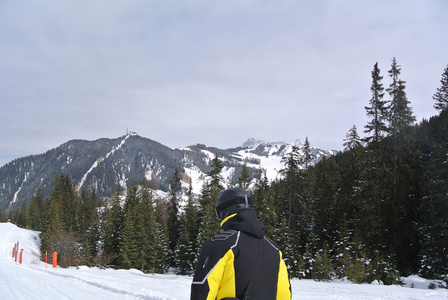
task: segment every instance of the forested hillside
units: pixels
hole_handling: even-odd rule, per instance
[[[354,282],[370,282],[377,280],[387,284],[395,283],[400,275],[418,274],[430,278],[446,277],[448,273],[448,67],[442,75],[441,86],[434,95],[435,107],[439,114],[418,124],[406,95],[404,82],[400,77],[401,68],[394,58],[389,73],[389,85],[385,89],[379,67],[376,63],[372,72],[371,98],[365,109],[370,121],[364,127],[365,138],[360,138],[355,125],[348,131],[343,152],[312,165],[309,144],[300,153],[296,147],[284,157],[280,180],[269,181],[261,170],[256,179],[252,179],[244,166],[240,173],[236,185],[250,189],[258,217],[266,226],[268,235],[279,243],[292,277],[326,280],[345,277]],[[179,201],[182,191],[179,172],[175,171],[169,184],[169,196],[164,200],[152,193],[148,182],[135,182],[124,196],[119,186],[107,202],[100,206],[94,190],[82,192],[79,197],[69,176],[60,173],[56,178],[50,197],[44,198],[38,190],[28,206],[24,205],[10,217],[21,226],[42,231],[42,251],[59,251],[65,265],[111,265],[123,268],[135,268],[151,272],[164,272],[170,269],[182,274],[193,272],[196,258],[203,242],[219,231],[219,223],[213,210],[218,194],[226,188],[221,173],[223,166],[217,154],[211,163],[208,178],[199,196],[187,191],[188,202],[180,208]]]

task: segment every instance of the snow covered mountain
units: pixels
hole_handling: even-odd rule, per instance
[[[69,174],[78,191],[85,189],[95,188],[99,197],[110,197],[118,183],[124,188],[128,187],[134,182],[149,180],[155,190],[167,191],[169,187],[169,181],[172,177],[176,168],[181,172],[183,185],[186,189],[191,182],[194,193],[199,193],[210,169],[211,160],[217,155],[223,164],[222,174],[228,185],[235,184],[245,162],[254,178],[260,169],[264,170],[268,179],[273,180],[279,176],[279,171],[282,167],[281,159],[291,151],[293,144],[281,142],[271,143],[250,139],[240,147],[225,150],[200,144],[178,149],[172,149],[152,140],[139,136],[135,133],[131,133],[115,139],[101,139],[93,141],[73,140],[67,142],[42,154],[17,159],[0,168],[0,208],[5,209],[9,207],[18,208],[24,201],[29,202],[36,191],[40,187],[44,195],[48,195],[55,177],[59,173]],[[312,148],[314,162],[318,162],[321,158],[335,155],[335,151]],[[296,140],[295,144],[302,150],[303,144]]]

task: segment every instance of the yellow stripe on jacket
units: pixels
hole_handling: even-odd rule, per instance
[[[292,296],[291,293],[290,287],[290,283],[288,277],[288,273],[286,265],[283,259],[282,258],[282,253],[283,252],[279,251],[280,257],[280,261],[278,278],[277,291],[277,295],[276,299],[279,300],[290,300]]]
[[[209,275],[207,280],[210,290],[206,300],[211,300],[220,299],[228,297],[236,297],[235,277],[234,262],[234,255],[232,249],[230,249],[220,260]]]

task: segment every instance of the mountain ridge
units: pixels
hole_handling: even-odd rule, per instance
[[[282,142],[268,143],[259,140],[249,139],[241,146],[235,148],[221,149],[199,144],[173,149],[132,132],[114,139],[102,138],[92,141],[76,139],[68,141],[41,154],[27,156],[13,160],[0,168],[0,209],[6,209],[10,207],[16,209],[24,202],[29,202],[39,187],[46,197],[50,192],[54,178],[58,173],[68,173],[78,192],[84,189],[88,190],[94,188],[99,198],[110,197],[118,184],[125,189],[134,182],[149,181],[154,189],[167,192],[170,181],[177,167],[182,177],[182,186],[186,189],[192,183],[193,191],[198,195],[210,169],[210,162],[217,154],[223,165],[222,175],[229,186],[234,184],[245,162],[254,178],[260,169],[264,170],[268,180],[275,180],[281,167],[281,158],[291,150],[292,144]],[[337,152],[333,150],[325,150],[311,147],[316,162]],[[296,145],[303,146],[300,142],[296,141]]]

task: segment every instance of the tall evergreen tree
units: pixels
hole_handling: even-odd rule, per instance
[[[448,273],[448,224],[447,220],[448,212],[448,203],[445,198],[448,193],[448,161],[447,157],[448,149],[448,110],[441,110],[440,115],[432,118],[427,122],[423,123],[419,131],[420,135],[423,130],[425,133],[422,145],[423,161],[422,160],[424,179],[423,183],[424,193],[424,202],[421,209],[422,221],[420,225],[420,244],[421,246],[419,255],[420,261],[420,274],[428,278],[437,278],[442,275]]]
[[[274,229],[278,223],[278,218],[276,212],[275,204],[272,195],[268,180],[265,171],[261,170],[257,173],[254,188],[252,193],[252,197],[255,211],[259,220],[266,226],[266,233],[268,236],[272,236]]]
[[[319,163],[316,169],[316,186],[315,199],[313,203],[314,216],[315,220],[314,229],[320,244],[317,246],[321,246],[323,241],[327,240],[332,242],[339,226],[340,222],[339,218],[344,217],[339,215],[337,210],[339,203],[341,179],[335,157],[333,156],[327,159],[322,159]]]
[[[416,211],[418,207],[416,200],[416,188],[418,185],[418,180],[412,170],[411,166],[415,164],[414,140],[415,136],[413,127],[415,120],[405,92],[405,82],[399,78],[401,72],[401,68],[397,63],[396,59],[394,58],[389,72],[392,82],[387,90],[391,97],[389,109],[389,129],[391,141],[391,160],[389,164],[391,177],[389,194],[391,198],[386,204],[386,228],[390,243],[394,249],[393,252],[397,254],[397,263],[399,268],[406,274],[415,271],[416,266],[417,236],[417,229],[415,225]],[[405,264],[408,268],[404,269]]]
[[[120,246],[120,264],[122,267],[127,269],[132,268],[139,268],[136,265],[139,252],[137,229],[138,222],[137,219],[137,210],[133,207],[128,207],[124,221],[123,227],[121,235]]]
[[[252,180],[252,177],[250,173],[249,169],[247,166],[247,162],[244,162],[242,168],[241,172],[238,178],[237,179],[238,186],[243,189],[248,189]]]
[[[50,252],[57,251],[57,237],[61,236],[64,230],[63,227],[61,212],[62,210],[62,203],[57,199],[53,199],[50,203],[48,210],[48,216],[46,222],[45,229],[41,235],[41,253],[46,251]]]
[[[164,273],[169,267],[170,263],[169,250],[170,252],[169,243],[169,239],[167,222],[168,218],[166,211],[167,211],[166,201],[164,200],[156,199],[156,203],[155,208],[156,215],[155,232],[156,232],[154,240],[155,249],[154,250],[154,271],[160,273]]]
[[[94,188],[90,194],[84,190],[81,192],[79,214],[79,231],[81,238],[81,242],[84,242],[86,248],[84,252],[84,256],[88,254],[89,261],[98,254],[99,250],[99,245],[100,233],[99,231],[100,221],[98,209],[98,201],[96,197],[96,192]]]
[[[136,223],[138,251],[138,255],[136,261],[136,267],[143,271],[150,270],[154,272],[157,268],[155,261],[164,259],[161,257],[157,257],[155,249],[157,248],[156,241],[158,241],[157,236],[157,225],[154,211],[152,194],[148,187],[140,186],[138,194],[139,201],[136,208]]]
[[[303,154],[299,160],[299,164],[301,165],[303,170],[306,171],[312,166],[313,160],[312,152],[311,147],[309,142],[308,137],[306,137],[303,148]]]
[[[188,198],[184,213],[182,214],[180,219],[181,227],[178,256],[179,264],[179,273],[184,275],[192,273],[195,267],[194,262],[197,257],[196,255],[198,246],[196,238],[198,234],[199,228],[199,220],[197,204],[192,191],[192,186],[191,183],[188,191],[187,196]]]
[[[170,256],[174,259],[171,262],[172,267],[175,267],[175,255],[180,233],[179,230],[180,226],[179,213],[179,201],[181,190],[181,181],[178,169],[176,168],[172,178],[170,181],[169,195],[168,218],[168,230],[170,250],[173,255]]]
[[[220,193],[224,190],[223,180],[221,173],[223,166],[217,154],[216,154],[214,159],[212,160],[211,171],[207,174],[211,180],[206,183],[203,187],[201,194],[200,201],[200,214],[201,224],[198,239],[200,245],[204,245],[204,242],[216,234],[219,229],[219,223],[215,213],[215,205],[218,197]]]
[[[345,215],[348,222],[361,226],[364,221],[366,216],[361,216],[357,213],[361,211],[367,214],[367,209],[371,209],[372,203],[366,203],[364,192],[366,189],[367,191],[365,174],[364,149],[362,145],[362,141],[358,135],[356,126],[354,125],[348,132],[344,141],[344,153],[340,156],[339,169],[340,174],[342,174],[340,184],[341,184],[339,204],[336,208],[336,215],[341,216]]]
[[[383,158],[386,154],[386,148],[383,141],[389,131],[388,123],[389,119],[389,110],[388,101],[383,100],[384,94],[383,84],[381,82],[383,78],[380,74],[378,63],[376,63],[371,74],[372,78],[370,106],[365,106],[366,114],[370,119],[369,123],[365,127],[364,132],[368,134],[365,140],[367,142],[366,153],[367,157],[364,166],[366,187],[363,191],[363,201],[359,202],[359,211],[364,221],[360,219],[359,226],[365,229],[366,242],[371,247],[379,249],[382,241],[382,235],[384,234],[383,225],[383,210],[385,194],[384,179],[387,175],[389,170],[385,166],[385,162]]]
[[[437,87],[437,91],[433,96],[433,98],[435,102],[434,106],[438,111],[442,111],[447,109],[448,107],[448,66],[447,66],[442,74],[441,85],[438,89]]]
[[[313,207],[315,186],[315,173],[313,164],[313,156],[311,147],[307,136],[298,161],[299,167],[297,182],[298,197],[296,201],[295,209],[296,223],[295,233],[302,244],[300,250],[305,251],[305,242],[311,231],[314,215]]]
[[[120,262],[123,267],[128,268],[136,268],[143,271],[148,270],[159,272],[163,272],[166,266],[169,248],[167,239],[165,239],[166,232],[162,232],[154,212],[153,202],[151,193],[147,187],[137,185],[135,182],[129,189],[126,198],[126,202],[124,206],[124,225],[121,233],[120,248]]]
[[[28,224],[30,228],[34,230],[41,231],[44,229],[44,221],[46,217],[46,208],[44,204],[44,197],[42,191],[39,186],[37,190],[36,195],[33,195],[31,199],[28,216]]]
[[[62,214],[61,214],[63,226],[65,231],[70,233],[74,233],[77,229],[77,222],[79,203],[79,199],[76,193],[75,188],[68,174],[59,173],[61,174],[56,175],[53,185],[53,188],[50,193],[50,201],[57,200],[61,201]]]
[[[15,215],[15,219],[14,217],[16,224],[20,227],[26,227],[27,223],[28,207],[27,203],[25,202],[23,202],[20,209],[16,211]]]
[[[121,234],[123,226],[123,216],[122,209],[120,204],[121,188],[118,184],[111,199],[107,202],[103,212],[102,221],[102,225],[103,255],[103,259],[106,264],[117,264],[117,259],[119,252],[119,247]]]
[[[319,250],[316,256],[313,267],[312,271],[312,275],[313,279],[320,281],[328,281],[332,279],[333,275],[333,270],[331,260],[329,254],[329,247],[327,241],[324,241],[322,249]]]
[[[215,156],[212,162],[211,166],[211,170],[207,175],[211,178],[210,185],[212,191],[219,194],[224,188],[223,182],[223,178],[221,174],[222,168],[223,170],[223,165],[219,158],[217,154],[215,154]]]
[[[346,137],[344,140],[343,147],[344,145],[344,151],[350,151],[361,147],[362,145],[361,139],[360,138],[358,134],[356,125],[353,125],[352,127],[346,135]]]
[[[119,248],[120,252],[119,255],[120,259],[119,260],[122,267],[126,268],[130,268],[135,267],[138,251],[137,232],[136,234],[138,220],[137,219],[137,207],[139,200],[137,195],[138,191],[138,185],[134,182],[127,191],[126,198],[123,208],[123,227],[121,233],[120,244]]]
[[[380,70],[377,62],[374,66],[374,69],[371,74],[372,78],[372,82],[371,89],[372,96],[369,103],[371,105],[365,107],[366,113],[369,118],[370,118],[370,122],[365,126],[365,133],[371,134],[365,138],[368,143],[374,143],[377,147],[379,142],[383,139],[385,134],[387,131],[387,122],[388,118],[387,113],[387,101],[383,100],[384,94],[384,90],[383,85],[380,81],[384,78],[380,74]]]
[[[395,58],[393,58],[391,68],[388,72],[392,80],[391,84],[386,90],[389,94],[391,98],[389,108],[389,121],[390,125],[389,130],[391,135],[395,138],[397,137],[398,133],[415,124],[415,118],[413,115],[412,109],[409,105],[410,103],[407,98],[405,91],[405,81],[401,80],[399,77],[401,73],[401,66],[397,62]]]
[[[288,228],[291,229],[293,225],[293,219],[295,204],[297,204],[298,194],[298,184],[299,170],[300,155],[299,148],[295,145],[293,145],[291,150],[288,154],[283,157],[281,162],[284,164],[284,168],[279,172],[284,175],[284,179],[282,181],[284,188],[284,203],[286,204],[287,220]]]

